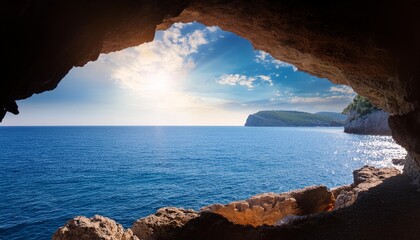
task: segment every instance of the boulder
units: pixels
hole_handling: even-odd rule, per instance
[[[117,223],[113,220],[103,216],[95,215],[95,217],[89,218],[82,216],[78,216],[68,221],[64,226],[59,228],[53,235],[52,240],[138,240],[137,236],[133,236],[133,232],[129,229],[125,231],[122,225]]]
[[[148,216],[144,218],[139,219],[132,225],[131,229],[134,235],[138,237],[141,240],[150,240],[167,239],[171,239],[178,229],[182,227],[189,221],[195,218],[199,217],[199,213],[192,210],[186,210],[181,208],[169,207],[165,207],[160,209],[154,214]]]
[[[398,169],[394,168],[377,168],[369,166],[365,166],[360,169],[353,171],[354,183],[351,185],[344,186],[332,189],[334,195],[336,195],[335,199],[334,209],[338,209],[352,205],[358,198],[371,188],[376,186],[382,183],[386,179],[397,175],[401,173]]]
[[[290,192],[290,195],[295,198],[300,211],[298,215],[305,215],[317,213],[319,212],[331,210],[333,206],[334,199],[332,194],[327,187],[321,185],[319,186],[312,186]]]

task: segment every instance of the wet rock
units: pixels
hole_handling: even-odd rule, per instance
[[[133,236],[133,233],[130,229],[126,230],[121,225],[117,223],[113,220],[103,216],[95,215],[94,217],[88,218],[83,216],[79,216],[72,219],[67,222],[64,226],[59,228],[53,235],[52,240],[138,240],[137,236]]]
[[[187,210],[180,208],[170,207],[166,207],[158,210],[155,214],[139,219],[132,225],[131,229],[134,235],[138,237],[141,240],[150,240],[167,239],[171,239],[177,232],[179,228],[183,227],[186,223],[195,218],[199,217],[199,213],[192,210]]]

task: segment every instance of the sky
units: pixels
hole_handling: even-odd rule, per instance
[[[89,63],[82,67],[73,68],[54,90],[35,95],[28,99],[18,101],[20,115],[7,114],[1,125],[226,125],[243,125],[248,115],[263,110],[292,110],[309,112],[328,111],[340,112],[351,102],[355,94],[349,86],[331,84],[329,80],[315,77],[300,71],[293,65],[275,59],[265,52],[255,49],[248,40],[214,26],[206,26],[195,23],[176,23],[164,31],[157,31],[153,41],[117,52],[106,54],[101,54],[98,60]]]

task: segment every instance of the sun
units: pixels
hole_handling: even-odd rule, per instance
[[[150,92],[151,93],[162,94],[170,92],[172,89],[173,82],[171,78],[169,73],[165,72],[158,72],[149,80],[148,89]]]

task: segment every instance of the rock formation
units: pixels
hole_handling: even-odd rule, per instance
[[[245,200],[233,202],[225,205],[217,204],[207,206],[201,209],[201,211],[216,213],[226,218],[231,222],[236,224],[257,226],[266,225],[273,225],[288,216],[295,216],[312,214],[332,210],[334,203],[334,199],[331,192],[324,186],[313,186],[285,193],[275,194],[277,193],[265,193],[257,195]]]
[[[352,185],[339,187],[331,190],[336,199],[334,209],[338,209],[340,208],[347,207],[354,203],[357,199],[371,188],[376,186],[382,183],[386,179],[400,174],[399,170],[395,168],[377,168],[369,166],[364,166],[364,167],[353,172],[354,183]]]
[[[160,209],[154,214],[138,220],[132,225],[131,229],[135,235],[141,240],[148,240],[171,239],[178,229],[183,227],[186,223],[199,216],[199,213],[192,210],[187,210],[180,208],[170,207],[166,207]]]
[[[280,194],[272,193],[265,193],[254,196],[246,200],[236,201],[225,205],[217,204],[204,207],[198,212],[172,207],[161,208],[154,214],[137,220],[130,229],[125,230],[121,225],[106,217],[96,216],[92,218],[76,217],[57,230],[52,239],[57,240],[88,239],[133,240],[179,239],[179,234],[193,230],[190,225],[194,225],[196,221],[210,218],[214,221],[226,220],[233,224],[257,227],[262,226],[280,226],[290,224],[294,221],[304,219],[309,215],[331,211],[350,206],[355,203],[358,199],[370,189],[379,185],[386,179],[399,175],[400,171],[394,168],[377,168],[366,166],[353,172],[354,178],[354,184],[334,188],[330,190],[324,186],[313,186]],[[214,214],[221,217],[215,219]]]
[[[345,123],[344,128],[344,132],[349,133],[361,134],[374,135],[391,135],[391,130],[389,127],[388,122],[389,114],[381,110],[376,110],[363,116],[354,117],[355,113],[351,112],[349,115],[350,120]]]
[[[91,218],[88,218],[81,216],[76,217],[68,221],[64,226],[59,228],[54,234],[52,238],[54,240],[138,240],[137,236],[133,236],[133,232],[129,229],[125,230],[122,225],[118,224],[113,220],[102,216],[97,215]]]
[[[391,135],[391,130],[388,123],[389,114],[373,105],[368,99],[362,96],[357,95],[349,105],[343,110],[343,114],[346,114],[347,116],[344,127],[344,132],[349,133],[363,134],[374,135]]]
[[[211,212],[223,216],[231,222],[236,224],[258,226],[265,224],[268,225],[273,225],[281,219],[289,215],[295,215],[299,212],[299,208],[296,202],[296,200],[289,195],[270,193],[266,193],[254,196],[249,199],[230,203],[225,205],[217,204],[207,206],[201,209],[201,211]]]

